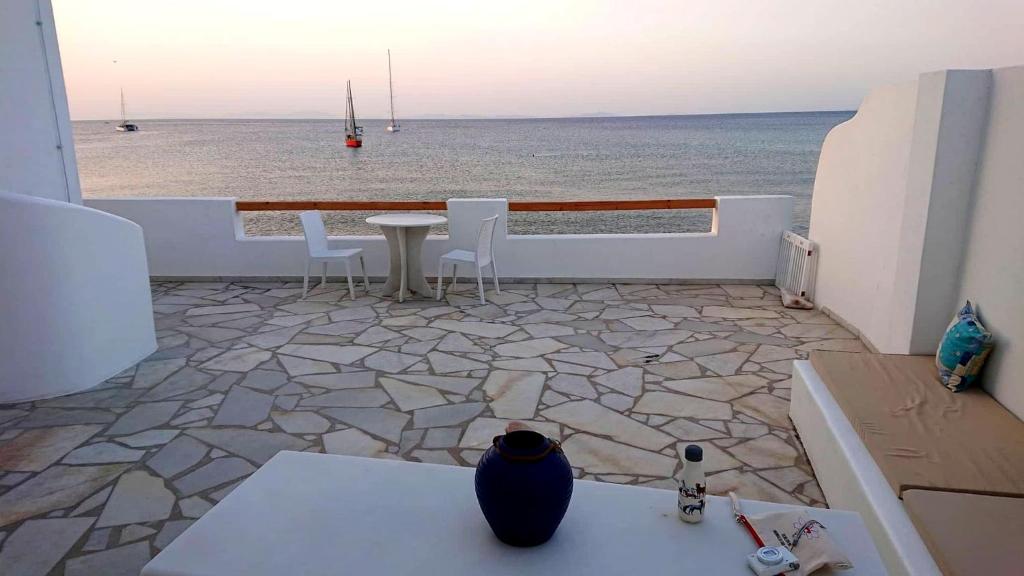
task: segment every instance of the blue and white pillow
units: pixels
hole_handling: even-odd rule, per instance
[[[973,384],[992,348],[992,334],[983,327],[969,300],[948,327],[940,345],[936,358],[936,363],[942,383],[953,392],[959,392],[968,388]]]

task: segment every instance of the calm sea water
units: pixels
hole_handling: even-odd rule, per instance
[[[343,144],[342,120],[141,120],[139,133],[117,133],[109,122],[75,122],[74,135],[83,191],[85,197],[168,196],[233,196],[244,199],[315,199],[440,200],[459,197],[503,197],[523,200],[689,198],[722,195],[786,194],[796,196],[795,223],[798,231],[806,231],[815,169],[822,140],[831,127],[852,117],[852,111],[740,115],[492,120],[405,120],[399,134],[386,134],[383,121],[366,120],[363,149],[346,149]],[[591,233],[695,231],[709,229],[710,215],[702,211],[648,211],[591,213],[511,213],[511,233]],[[260,213],[247,216],[247,230],[257,234],[295,233],[299,230],[295,214]],[[366,214],[331,214],[327,223],[334,233],[359,233],[371,231],[362,221]]]

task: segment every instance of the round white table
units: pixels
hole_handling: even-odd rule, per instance
[[[380,226],[388,243],[390,256],[389,265],[389,277],[383,288],[385,294],[398,294],[398,301],[403,303],[408,289],[423,297],[432,298],[433,293],[422,272],[421,248],[431,226],[446,223],[447,217],[429,214],[384,214],[366,218],[367,223]]]

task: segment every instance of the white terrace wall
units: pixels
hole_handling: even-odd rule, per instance
[[[818,304],[859,331],[880,353],[933,354],[954,312],[968,297],[979,306],[984,323],[997,335],[997,350],[982,380],[987,390],[1019,416],[1024,415],[1024,310],[1020,296],[1024,292],[1021,217],[1024,213],[1021,152],[1024,148],[1024,66],[999,70],[947,71],[924,74],[915,82],[876,89],[865,100],[854,118],[830,131],[822,148],[812,202],[810,237],[819,244],[819,267],[816,296]]]
[[[507,235],[507,201],[499,199],[463,199],[447,201],[450,236],[429,236],[423,249],[424,269],[431,275],[441,254],[455,247],[473,247],[481,218],[497,214],[501,217],[494,237],[500,277],[509,278],[556,280],[614,279],[635,281],[699,280],[765,281],[774,277],[781,233],[790,228],[793,202],[790,196],[752,196],[744,197],[718,197],[711,233],[675,234],[557,235]],[[132,220],[144,228],[150,273],[157,277],[297,277],[303,273],[305,248],[302,237],[246,237],[232,198],[162,198],[158,199],[89,199],[85,204]],[[355,236],[332,238],[337,246],[364,248],[369,274],[380,277],[387,273],[387,246],[382,236]]]

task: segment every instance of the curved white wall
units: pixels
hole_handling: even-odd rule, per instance
[[[809,235],[819,246],[818,272],[815,292],[817,303],[833,312],[858,329],[864,337],[880,350],[898,351],[901,330],[909,330],[914,311],[892,307],[896,285],[897,263],[901,251],[914,249],[901,243],[908,163],[914,126],[914,114],[917,98],[917,82],[876,88],[865,99],[855,117],[830,131],[822,146],[813,193]]]
[[[1020,225],[1024,208],[1024,66],[991,70],[963,70],[926,73],[915,82],[873,90],[852,120],[831,130],[822,148],[812,203],[810,237],[820,245],[816,301],[849,324],[882,353],[933,354],[955,311],[969,298],[978,307],[983,323],[995,334],[995,349],[980,382],[1005,407],[1024,418],[1024,255],[1024,226]]]
[[[144,241],[141,228],[128,220],[78,205],[24,195],[0,192],[0,404],[61,395],[90,388],[136,363],[157,349]]]
[[[916,82],[876,89],[867,97],[854,119],[830,131],[822,148],[812,202],[810,238],[819,244],[819,263],[816,301],[860,331],[863,337],[883,353],[932,354],[957,306],[957,289],[969,217],[968,210],[985,126],[991,71],[975,71],[945,71],[922,74]]]

